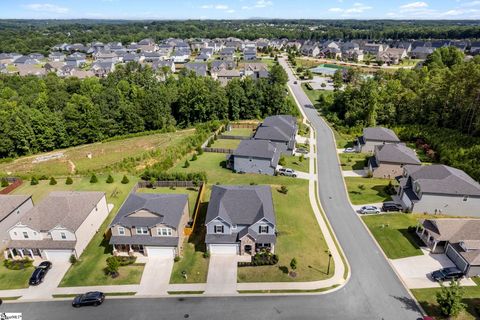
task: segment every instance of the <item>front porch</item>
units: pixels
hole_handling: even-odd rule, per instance
[[[244,255],[253,256],[263,250],[265,250],[269,252],[274,253],[274,244],[270,243],[256,243],[255,240],[248,236],[241,239],[240,246],[239,254],[242,256]]]
[[[117,244],[113,245],[113,255],[116,256],[128,256],[145,257],[146,255],[145,253],[145,249],[143,245],[138,245],[120,244]]]
[[[418,225],[416,229],[416,233],[419,237],[426,245],[430,250],[431,253],[444,253],[445,251],[446,241],[439,241],[434,238],[428,231],[420,225]]]
[[[10,258],[14,260],[16,259],[20,259],[29,258],[33,260],[40,259],[41,261],[42,257],[40,249],[36,248],[29,249],[27,248],[9,248],[4,251],[4,256],[5,260]]]

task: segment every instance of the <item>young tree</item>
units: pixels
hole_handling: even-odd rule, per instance
[[[70,185],[73,184],[73,180],[70,176],[68,177],[67,178],[65,182],[66,185]]]
[[[93,173],[90,179],[90,183],[91,183],[93,184],[98,182],[98,180],[97,176]]]
[[[109,174],[106,180],[106,183],[110,184],[114,182],[114,178]]]
[[[197,155],[195,152],[192,157],[191,161],[196,161],[197,159]]]
[[[1,181],[1,187],[7,187],[9,184],[6,178],[2,178]]]
[[[188,162],[188,158],[185,162],[183,167],[186,168],[188,168],[190,165],[189,160]]]
[[[115,257],[108,257],[106,261],[107,265],[107,266],[105,269],[106,273],[114,277],[118,275],[119,267],[120,265],[118,259]]]
[[[32,177],[30,183],[32,185],[38,185],[39,183],[38,179],[36,177]]]
[[[121,181],[122,184],[128,184],[129,182],[129,180],[127,176],[125,175],[124,175]]]
[[[297,268],[297,261],[295,257],[291,260],[290,265],[290,266],[292,270],[296,270]]]
[[[335,92],[336,91],[340,90],[340,89],[343,85],[343,71],[340,69],[334,73],[333,80],[333,84]]]
[[[441,291],[437,292],[436,299],[441,311],[443,315],[450,317],[454,317],[458,315],[465,307],[465,305],[462,301],[464,290],[460,286],[458,281],[452,280],[449,286],[446,286],[441,283]]]
[[[57,183],[56,179],[53,177],[51,177],[49,183],[49,185],[56,185]]]

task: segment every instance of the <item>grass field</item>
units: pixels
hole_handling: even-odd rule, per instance
[[[390,214],[372,215],[361,217],[378,242],[389,259],[395,259],[419,255],[423,255],[419,247],[423,244],[417,235],[408,231],[408,227],[417,225],[419,219],[425,219],[425,215],[407,214],[400,213],[396,214]]]
[[[357,205],[365,204],[378,203],[385,201],[391,200],[391,196],[385,193],[384,189],[388,184],[392,180],[384,179],[370,178],[366,178],[346,177],[345,180],[350,198],[352,204]]]
[[[339,156],[341,164],[342,170],[347,170],[345,171],[354,170],[363,170],[367,163],[366,162],[367,156],[366,154],[358,153],[340,153]]]
[[[172,133],[162,133],[98,143],[91,144],[60,150],[20,158],[13,161],[14,162],[0,164],[0,175],[10,173],[14,175],[27,176],[34,175],[39,176],[44,175],[49,176],[64,176],[78,172],[83,173],[91,171],[99,172],[105,169],[105,167],[121,162],[124,158],[137,157],[145,164],[152,164],[160,160],[158,157],[152,158],[146,154],[150,151],[164,149],[168,146],[179,142],[185,137],[194,134],[194,130],[184,130]],[[59,153],[60,151],[65,155],[61,158],[37,163],[31,163],[36,157],[51,154]],[[90,153],[92,154],[91,160],[86,155]]]
[[[253,130],[250,128],[233,128],[229,131],[226,131],[222,134],[224,135],[237,136],[245,136],[249,137],[253,134]]]
[[[207,173],[209,185],[218,184],[267,184],[272,186],[272,192],[276,215],[278,235],[275,250],[279,256],[280,260],[277,266],[248,267],[238,268],[238,280],[242,282],[297,281],[310,281],[328,278],[333,274],[333,264],[331,265],[330,276],[326,274],[328,262],[328,249],[325,242],[312,210],[308,196],[308,181],[292,178],[250,174],[236,174],[222,167],[225,160],[224,154],[204,153],[187,168],[182,168],[183,162],[181,161],[170,171],[188,172],[203,171]],[[282,270],[288,267],[293,256],[298,260],[297,278],[292,278]],[[285,196],[277,191],[281,185],[286,185],[289,191]],[[204,199],[209,200],[208,191]],[[189,272],[197,272],[195,269]]]
[[[0,262],[0,290],[19,289],[28,287],[28,281],[34,269],[33,267],[28,268],[23,270],[11,270],[6,268],[3,264],[3,258]]]
[[[309,158],[304,158],[303,161],[300,161],[300,157],[296,156],[285,156],[285,163],[284,167],[293,169],[297,171],[307,172],[308,174],[309,170]]]
[[[321,96],[333,96],[333,91],[319,90],[310,90],[307,88],[305,83],[302,83],[302,88],[314,106],[317,104],[320,97]]]
[[[237,148],[241,141],[242,140],[224,139],[217,139],[212,145],[211,147],[214,148],[220,148],[229,149],[233,149],[233,150]]]

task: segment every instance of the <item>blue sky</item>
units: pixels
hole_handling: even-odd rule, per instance
[[[480,0],[428,0],[424,1],[406,0],[331,0],[327,1],[321,0],[222,0],[215,1],[203,0],[77,0],[66,1],[56,0],[18,0],[12,1],[0,0],[0,18],[20,18],[37,19],[50,18],[59,19],[82,18],[115,19],[240,19],[256,17],[269,18],[287,18],[291,19],[306,18],[331,19],[386,19],[480,19]]]

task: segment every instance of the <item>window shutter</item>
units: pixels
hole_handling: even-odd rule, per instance
[[[221,229],[221,233],[224,233],[224,226],[222,224]]]

